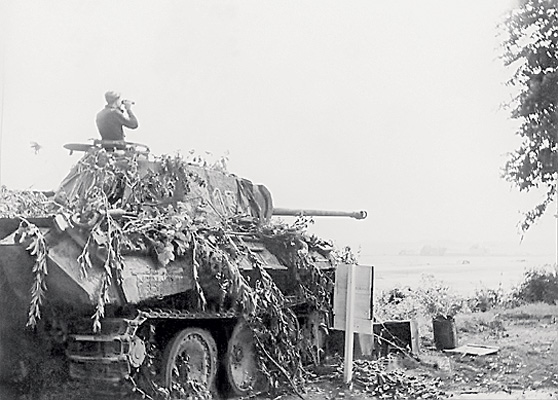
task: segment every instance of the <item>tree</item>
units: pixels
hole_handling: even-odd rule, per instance
[[[517,94],[510,103],[511,117],[521,122],[516,133],[523,139],[519,148],[511,153],[503,172],[503,177],[524,192],[536,188],[542,188],[545,192],[542,202],[526,213],[520,227],[524,233],[544,214],[557,192],[556,184],[558,176],[558,15],[556,0],[520,0],[517,8],[510,12],[502,25],[505,35],[502,58],[506,66],[515,69],[507,84],[517,90]]]

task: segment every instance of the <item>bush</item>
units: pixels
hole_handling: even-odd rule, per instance
[[[420,283],[417,288],[395,288],[386,292],[381,292],[375,297],[374,314],[379,320],[396,319],[406,319],[415,318],[419,316],[426,316],[430,318],[440,317],[449,318],[453,317],[463,309],[464,301],[460,296],[456,295],[452,289],[441,281],[437,280],[431,275],[423,275]]]
[[[448,286],[443,282],[438,280],[431,275],[422,275],[420,286],[416,291],[417,298],[422,305],[424,310],[427,315],[433,318],[443,317],[445,319],[453,318],[458,312],[462,311],[464,304],[464,299],[457,295],[453,289]]]
[[[407,287],[402,288],[395,288],[388,291],[383,291],[378,294],[374,302],[374,314],[375,318],[382,321],[389,320],[395,320],[416,318],[421,312],[420,305],[417,301],[413,291]]]
[[[512,291],[512,298],[520,303],[530,303],[541,302],[549,304],[553,304],[558,303],[558,266],[554,266],[554,270],[550,270],[543,268],[534,268],[525,272],[523,282],[516,288]]]
[[[497,306],[503,305],[504,301],[504,294],[503,290],[501,286],[497,289],[492,289],[486,288],[476,289],[474,296],[468,299],[468,306],[472,312],[485,312]]]

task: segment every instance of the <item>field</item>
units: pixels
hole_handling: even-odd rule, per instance
[[[453,255],[442,256],[386,255],[361,257],[361,264],[375,266],[375,290],[380,291],[403,286],[414,286],[418,284],[422,275],[432,275],[449,285],[454,290],[463,295],[472,295],[476,288],[485,287],[495,289],[499,287],[507,291],[521,282],[525,271],[534,267],[542,267],[554,264],[555,260],[553,253],[546,255],[495,255],[491,256]]]

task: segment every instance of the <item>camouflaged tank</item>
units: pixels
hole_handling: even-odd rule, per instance
[[[319,326],[324,318],[300,291],[301,283],[313,271],[331,272],[340,261],[330,244],[286,223],[272,223],[273,215],[335,216],[365,218],[366,212],[330,212],[274,208],[267,188],[200,162],[187,162],[177,156],[154,157],[145,146],[131,143],[95,141],[93,145],[71,144],[64,147],[85,153],[55,192],[47,196],[48,208],[40,218],[1,218],[0,223],[0,282],[2,286],[0,348],[5,361],[3,375],[9,374],[17,363],[17,333],[36,325],[65,350],[70,376],[99,388],[113,390],[147,383],[171,392],[193,381],[201,382],[213,390],[224,390],[235,395],[244,395],[262,385],[252,332],[246,320],[258,306],[255,294],[263,273],[272,279],[317,347],[321,347]]]

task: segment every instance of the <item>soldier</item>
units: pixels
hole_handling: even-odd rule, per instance
[[[96,123],[102,140],[124,140],[123,126],[132,129],[136,129],[138,126],[138,121],[131,108],[134,103],[128,100],[122,100],[119,93],[113,91],[109,91],[105,93],[106,104],[103,110],[98,113],[96,117]]]

